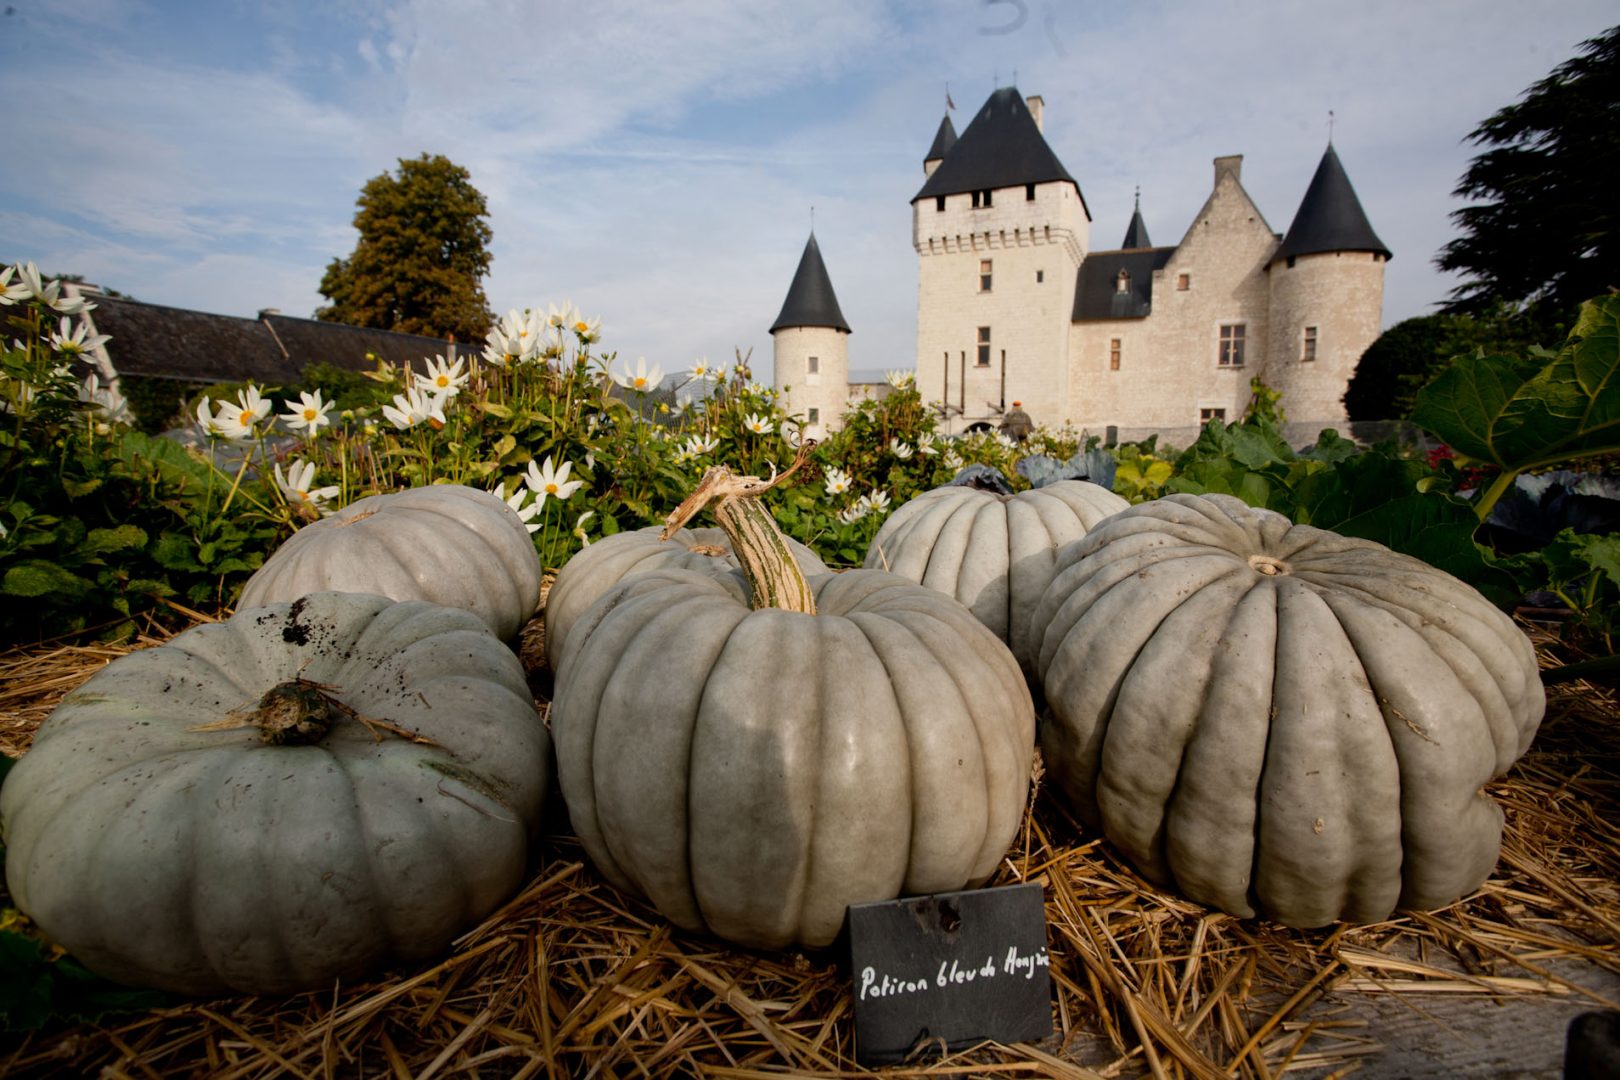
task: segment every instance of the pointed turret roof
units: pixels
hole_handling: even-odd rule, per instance
[[[1273,257],[1273,261],[1306,254],[1341,251],[1363,251],[1381,253],[1387,260],[1391,253],[1374,232],[1361,206],[1349,179],[1331,143],[1325,152],[1282,243]]]
[[[958,137],[948,112],[943,118],[932,143],[924,159],[925,164],[929,161],[940,160],[944,158],[956,144]]]
[[[914,199],[1051,181],[1065,181],[1079,187],[1048,146],[1018,89],[1010,87],[994,90]]]
[[[1129,250],[1147,248],[1152,246],[1140,211],[1139,194],[1138,190],[1134,212],[1121,246],[1122,250]]]
[[[820,326],[834,328],[850,334],[850,327],[841,312],[813,231],[809,238],[780,313],[770,329],[770,334],[784,328]]]

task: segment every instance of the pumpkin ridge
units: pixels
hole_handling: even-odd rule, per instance
[[[683,800],[686,817],[684,864],[691,907],[709,927],[713,925],[713,920],[700,901],[693,868],[699,861],[694,846],[698,831],[692,826],[696,818],[693,806],[694,787],[691,783],[699,731],[706,717],[711,716],[709,690],[715,671],[724,660],[736,635],[756,614],[778,609],[752,609],[738,605],[740,615],[724,633],[717,635],[717,645],[703,674],[695,706],[690,714],[691,724],[686,742],[686,756],[678,773],[684,786]]]
[[[1455,604],[1448,618],[1431,618],[1418,608],[1418,597],[1427,596],[1444,605],[1447,601],[1423,590],[1402,589],[1403,605],[1369,590],[1361,578],[1335,574],[1330,579],[1335,591],[1353,596],[1369,606],[1388,611],[1419,634],[1483,706],[1482,693],[1500,705],[1500,711],[1485,708],[1492,739],[1498,753],[1498,772],[1503,772],[1527,749],[1540,720],[1533,699],[1526,704],[1527,686],[1522,678],[1516,686],[1504,685],[1504,681],[1522,674],[1522,667],[1495,636],[1480,632],[1479,619],[1461,618]],[[1436,635],[1452,643],[1442,648],[1434,647]],[[1485,618],[1500,614],[1491,606]],[[1311,577],[1328,577],[1316,571]]]
[[[1165,614],[1124,669],[1115,702],[1103,733],[1096,790],[1111,842],[1127,851],[1148,877],[1178,881],[1168,850],[1170,819],[1175,794],[1180,791],[1202,708],[1181,709],[1184,699],[1166,689],[1166,674],[1195,686],[1205,686],[1237,605],[1227,603],[1225,593],[1245,594],[1251,587],[1234,568],[1192,591]],[[1227,609],[1220,633],[1207,636],[1204,644],[1187,644],[1181,624],[1191,622],[1193,631],[1208,625],[1211,606],[1219,616],[1222,605]],[[1150,773],[1174,752],[1177,766],[1167,785]],[[1158,815],[1154,828],[1125,828],[1149,815]]]
[[[441,529],[457,528],[475,538],[488,554],[488,558],[471,557],[483,565],[498,568],[514,595],[525,592],[512,572],[508,557],[521,550],[515,542],[518,538],[515,530],[509,527],[492,533],[485,529],[485,521],[481,518],[464,519],[445,513],[442,508],[430,504],[422,506],[401,508],[424,516],[440,518],[446,523]],[[515,518],[516,513],[508,508],[503,508]],[[532,549],[533,545],[530,541],[525,545]],[[491,494],[490,498],[499,498]]]
[[[1484,761],[1468,761],[1458,750],[1479,745],[1480,730],[1489,738],[1491,725],[1485,708],[1469,692],[1469,687],[1419,633],[1378,608],[1341,608],[1339,597],[1323,595],[1352,643],[1370,693],[1383,715],[1402,780],[1400,805],[1402,852],[1407,856],[1401,873],[1401,894],[1423,907],[1434,907],[1477,885],[1495,863],[1500,844],[1501,818],[1491,801],[1479,791],[1495,774],[1495,755]],[[1456,685],[1442,690],[1427,680],[1412,691],[1401,689],[1408,683],[1387,668],[1407,661],[1418,647],[1428,652],[1434,673],[1451,672]],[[1403,713],[1395,699],[1410,699],[1429,692],[1445,699],[1422,709],[1427,728]],[[1481,854],[1460,870],[1454,864],[1468,848]],[[1386,620],[1395,624],[1383,629],[1361,623]],[[1395,645],[1393,636],[1404,633],[1415,639]],[[1407,703],[1414,712],[1426,704],[1419,699]],[[1447,863],[1454,876],[1446,880]]]

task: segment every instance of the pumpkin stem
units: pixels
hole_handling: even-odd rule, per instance
[[[723,465],[708,469],[695,490],[668,516],[661,538],[667,540],[705,507],[712,503],[714,515],[730,540],[736,556],[750,584],[753,610],[772,608],[814,615],[816,609],[811,589],[788,548],[786,540],[759,496],[795,473],[804,464],[815,441],[804,440],[791,467],[767,480],[752,476],[739,476]]]
[[[340,717],[352,715],[351,710],[324,692],[318,684],[304,679],[295,679],[272,687],[264,693],[257,705],[245,719],[258,729],[261,741],[268,745],[310,745],[323,739]]]

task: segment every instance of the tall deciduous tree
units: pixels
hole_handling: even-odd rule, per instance
[[[360,326],[441,337],[453,334],[459,341],[476,341],[485,336],[493,319],[481,283],[493,260],[486,247],[492,239],[484,196],[473,186],[469,172],[442,156],[424,154],[415,159],[400,159],[397,173],[385,173],[367,182],[359,196],[354,223],[361,236],[350,257],[331,261],[319,289],[331,303],[314,312],[318,319]]]
[[[1468,136],[1472,142],[1489,148],[1474,158],[1453,194],[1478,201],[1451,214],[1463,235],[1447,244],[1435,261],[1440,268],[1465,274],[1468,280],[1453,290],[1447,311],[1477,311],[1498,302],[1537,305],[1570,312],[1582,301],[1620,286],[1620,201],[1613,196],[1620,171],[1620,25],[1582,44],[1580,53],[1527,90],[1520,101],[1495,113]]]

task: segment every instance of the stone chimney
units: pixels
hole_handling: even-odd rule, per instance
[[[1214,158],[1215,186],[1219,185],[1223,175],[1230,174],[1235,182],[1240,183],[1242,154],[1218,157]]]
[[[1027,105],[1038,130],[1044,133],[1044,99],[1038,95],[1032,95],[1026,98]]]

